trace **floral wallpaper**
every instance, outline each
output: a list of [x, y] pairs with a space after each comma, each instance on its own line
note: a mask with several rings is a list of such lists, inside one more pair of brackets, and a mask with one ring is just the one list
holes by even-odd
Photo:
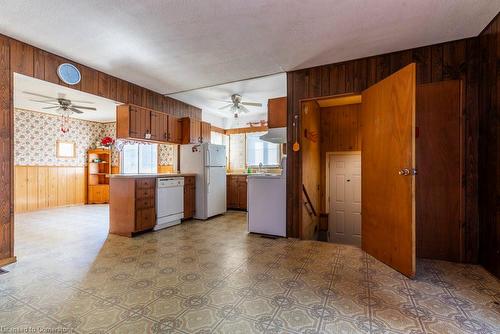
[[[21, 109], [15, 109], [14, 114], [14, 159], [16, 165], [34, 165], [57, 166], [83, 166], [86, 161], [86, 152], [92, 144], [100, 140], [102, 135], [102, 125], [99, 123], [72, 119], [69, 121], [70, 131], [64, 134], [60, 130], [61, 121], [60, 117]], [[74, 141], [76, 145], [76, 158], [72, 159], [65, 158], [61, 159], [56, 158], [56, 140]]]
[[[60, 117], [53, 115], [20, 109], [14, 109], [14, 159], [16, 165], [70, 166], [82, 166], [86, 164], [87, 150], [92, 147], [104, 137], [108, 136], [114, 139], [116, 138], [116, 123], [100, 123], [74, 119], [70, 119], [69, 125], [71, 130], [67, 133], [60, 132]], [[56, 140], [74, 141], [76, 145], [76, 158], [72, 159], [60, 159], [56, 158]], [[159, 165], [175, 165], [177, 149], [175, 145], [161, 144], [159, 147], [159, 157], [158, 161]], [[119, 166], [120, 153], [113, 147], [112, 158], [112, 166]]]

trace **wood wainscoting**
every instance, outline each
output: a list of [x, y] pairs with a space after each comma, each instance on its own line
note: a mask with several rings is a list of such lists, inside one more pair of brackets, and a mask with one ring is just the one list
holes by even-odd
[[14, 209], [15, 213], [19, 213], [57, 207], [86, 204], [85, 166], [15, 166], [14, 175]]

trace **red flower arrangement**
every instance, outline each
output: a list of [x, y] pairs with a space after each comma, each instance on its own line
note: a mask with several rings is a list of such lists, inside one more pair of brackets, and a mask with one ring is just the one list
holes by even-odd
[[108, 147], [114, 144], [114, 140], [111, 137], [107, 136], [103, 138], [102, 137], [101, 144], [102, 145], [106, 147]]

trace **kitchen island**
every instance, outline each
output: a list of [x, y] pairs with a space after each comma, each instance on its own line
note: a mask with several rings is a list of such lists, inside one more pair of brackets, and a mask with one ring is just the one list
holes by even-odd
[[124, 236], [131, 237], [136, 233], [154, 229], [157, 222], [157, 178], [184, 178], [183, 203], [183, 211], [182, 218], [187, 219], [192, 218], [194, 214], [195, 202], [195, 178], [196, 174], [188, 173], [160, 173], [158, 174], [112, 174], [110, 177], [110, 201], [109, 205], [110, 219], [110, 233]]

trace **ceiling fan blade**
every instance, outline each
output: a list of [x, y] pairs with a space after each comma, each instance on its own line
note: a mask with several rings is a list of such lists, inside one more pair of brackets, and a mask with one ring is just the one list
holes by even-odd
[[77, 103], [92, 104], [93, 104], [95, 103], [91, 101], [77, 100], [71, 100], [72, 102]]
[[70, 107], [69, 109], [74, 112], [79, 114], [83, 114], [83, 111], [80, 110], [73, 107]]
[[51, 109], [60, 108], [60, 106], [58, 105], [56, 106], [44, 107], [41, 109]]
[[262, 107], [262, 104], [260, 103], [246, 102], [242, 102], [241, 104], [249, 106]]
[[23, 93], [35, 96], [41, 97], [46, 99], [50, 99], [52, 101], [56, 101], [59, 99], [57, 98], [51, 97], [44, 95], [31, 92], [23, 91], [21, 92]]
[[222, 107], [218, 108], [218, 110], [220, 110], [228, 108], [234, 105], [231, 103], [229, 104], [228, 104]]
[[241, 105], [239, 107], [239, 111], [243, 112], [244, 113], [248, 113], [249, 111], [247, 108]]
[[71, 105], [72, 108], [77, 108], [82, 109], [91, 110], [95, 111], [97, 109], [93, 107], [88, 107], [75, 105]]
[[29, 101], [31, 101], [41, 103], [53, 105], [60, 105], [57, 103], [53, 100], [41, 100], [29, 99]]

